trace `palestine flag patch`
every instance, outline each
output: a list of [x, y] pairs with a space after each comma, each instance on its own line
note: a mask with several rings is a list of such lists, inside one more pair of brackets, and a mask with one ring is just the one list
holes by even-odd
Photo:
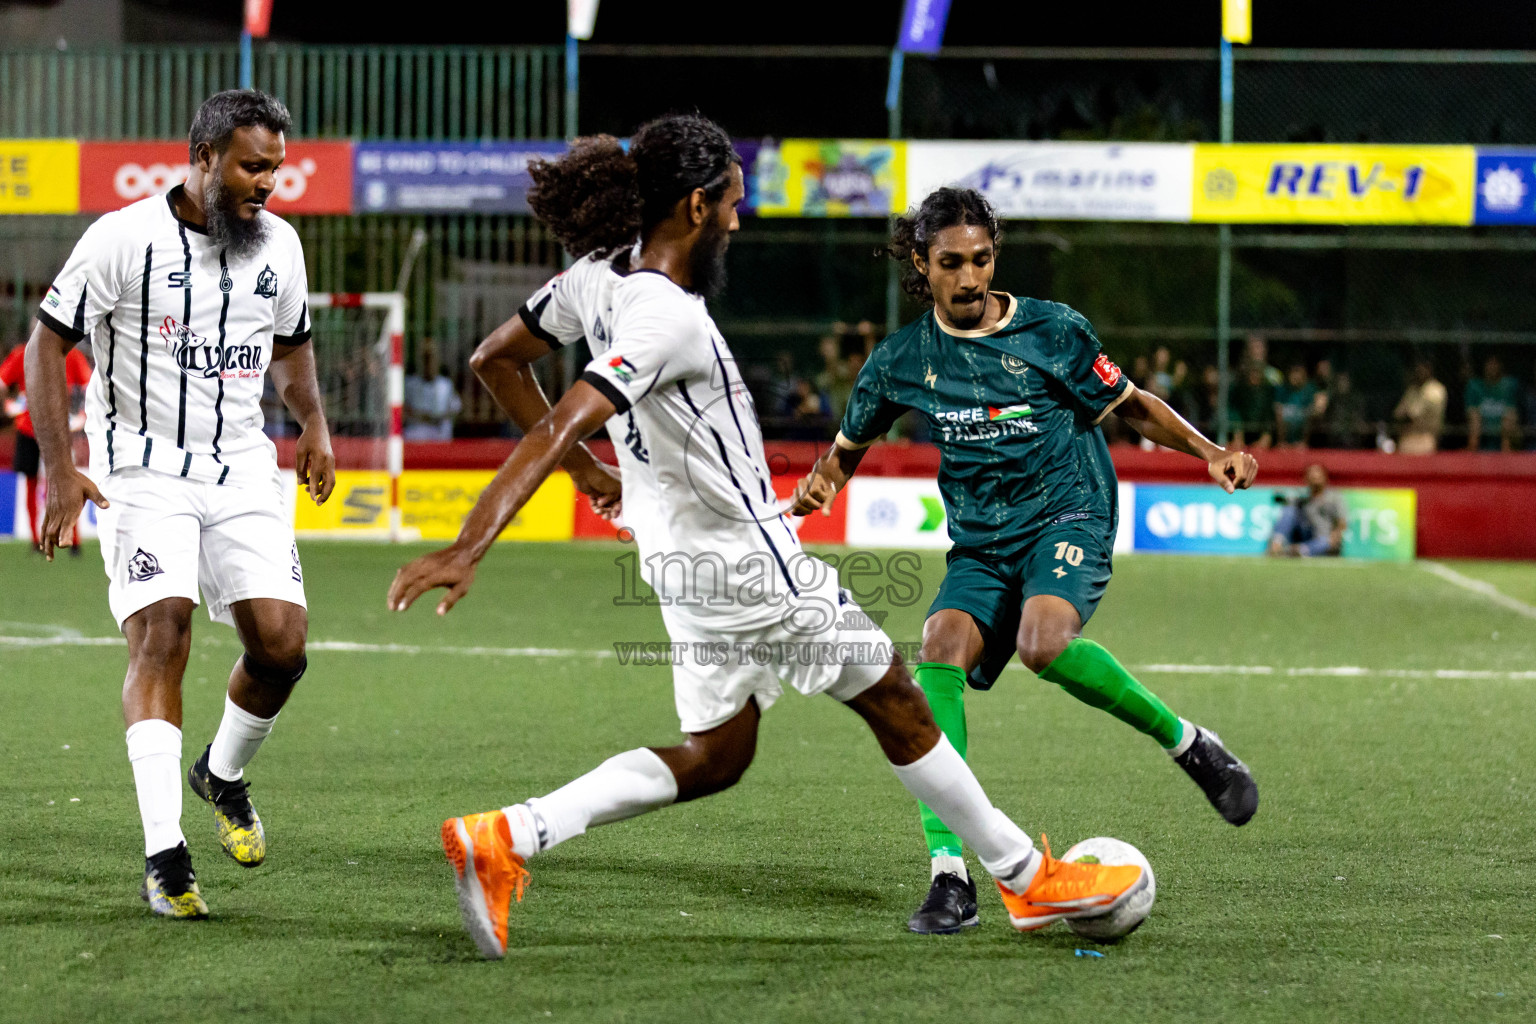
[[992, 422], [996, 422], [1017, 419], [1032, 415], [1032, 409], [1026, 404], [1001, 407], [988, 407], [988, 419]]

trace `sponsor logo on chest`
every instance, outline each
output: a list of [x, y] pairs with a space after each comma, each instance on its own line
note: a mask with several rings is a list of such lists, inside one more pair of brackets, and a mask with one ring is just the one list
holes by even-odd
[[169, 353], [186, 376], [207, 379], [248, 379], [261, 378], [263, 371], [263, 354], [261, 346], [243, 343], [221, 345], [199, 335], [168, 315], [158, 330]]

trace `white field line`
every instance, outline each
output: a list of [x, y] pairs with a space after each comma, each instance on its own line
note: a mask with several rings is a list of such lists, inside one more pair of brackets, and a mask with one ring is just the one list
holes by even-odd
[[[1536, 670], [1378, 669], [1360, 666], [1287, 667], [1264, 665], [1231, 665], [1156, 663], [1136, 666], [1135, 672], [1152, 675], [1163, 674], [1276, 677], [1369, 677], [1394, 679], [1485, 680], [1536, 680]], [[594, 649], [386, 644], [345, 641], [314, 641], [307, 646], [310, 652], [516, 658], [583, 658], [612, 659], [618, 657], [615, 649]], [[45, 637], [0, 635], [0, 648], [91, 647], [114, 647], [125, 645], [122, 637], [53, 636]], [[210, 646], [231, 646], [228, 642], [204, 640], [200, 643]], [[1011, 671], [1027, 671], [1015, 662], [1007, 666]]]
[[1460, 588], [1479, 595], [1500, 606], [1527, 618], [1536, 619], [1536, 607], [1505, 594], [1490, 583], [1464, 575], [1445, 565], [1431, 561], [1421, 561], [1417, 564], [1426, 571]]

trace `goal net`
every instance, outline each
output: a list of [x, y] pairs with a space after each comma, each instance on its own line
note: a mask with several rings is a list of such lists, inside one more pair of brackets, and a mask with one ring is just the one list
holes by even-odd
[[[333, 501], [338, 503], [340, 517], [336, 523], [350, 536], [401, 539], [399, 480], [403, 465], [402, 410], [404, 393], [403, 342], [406, 297], [400, 292], [332, 293], [311, 292], [308, 297], [317, 374], [341, 478]], [[277, 433], [297, 434], [280, 400], [269, 412], [269, 423], [278, 424]]]

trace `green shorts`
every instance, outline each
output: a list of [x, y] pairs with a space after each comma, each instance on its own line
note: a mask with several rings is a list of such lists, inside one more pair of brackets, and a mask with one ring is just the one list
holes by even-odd
[[990, 689], [1014, 654], [1024, 600], [1037, 595], [1054, 595], [1070, 602], [1086, 625], [1103, 595], [1112, 573], [1114, 526], [1092, 518], [1052, 525], [1021, 553], [1009, 559], [986, 555], [972, 548], [956, 546], [948, 553], [946, 574], [928, 614], [949, 608], [964, 611], [976, 621], [985, 646], [980, 664], [970, 673], [969, 682], [976, 689]]

